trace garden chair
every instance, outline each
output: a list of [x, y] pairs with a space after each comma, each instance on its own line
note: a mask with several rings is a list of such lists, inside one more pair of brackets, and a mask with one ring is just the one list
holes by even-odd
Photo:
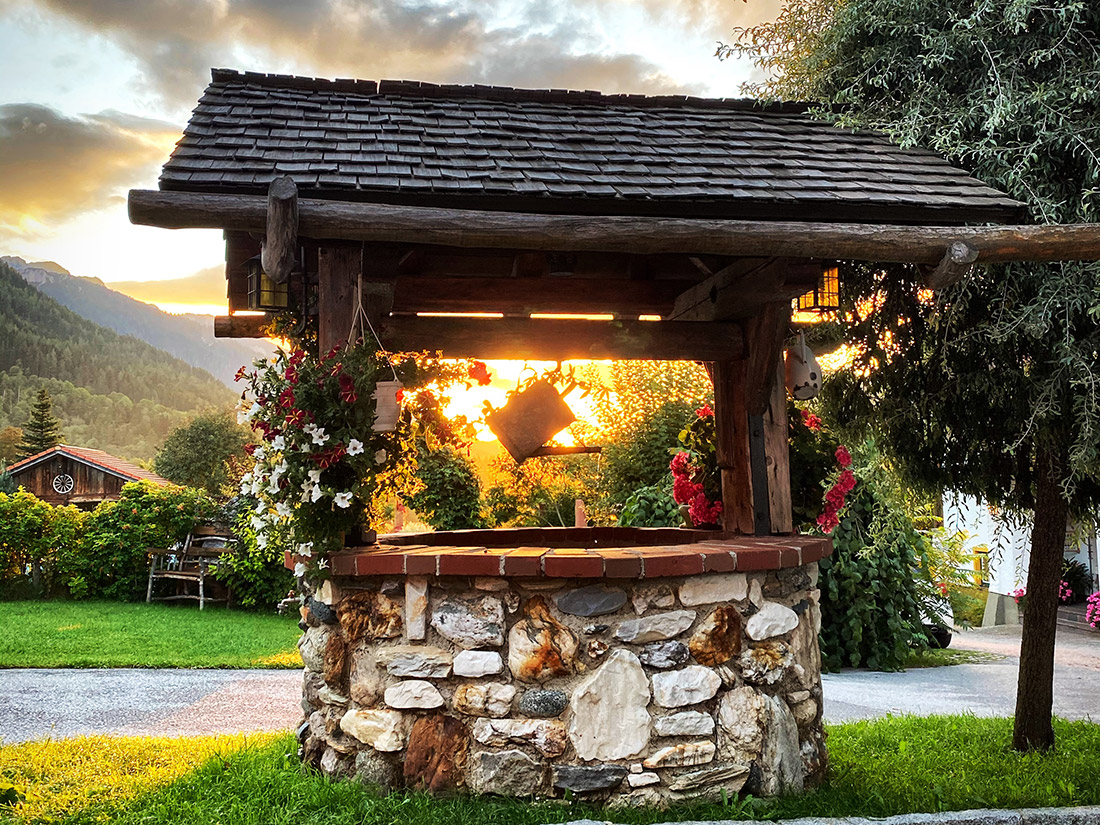
[[[147, 588], [147, 603], [156, 600], [172, 600], [189, 599], [198, 601], [200, 611], [204, 608], [206, 602], [226, 602], [227, 608], [231, 600], [231, 591], [227, 589], [224, 598], [207, 595], [206, 588], [207, 575], [216, 564], [221, 556], [230, 551], [231, 536], [226, 528], [219, 526], [197, 526], [189, 533], [184, 542], [169, 549], [149, 548], [150, 570]], [[176, 583], [175, 591], [172, 595], [154, 596], [154, 583], [159, 580], [168, 580]]]

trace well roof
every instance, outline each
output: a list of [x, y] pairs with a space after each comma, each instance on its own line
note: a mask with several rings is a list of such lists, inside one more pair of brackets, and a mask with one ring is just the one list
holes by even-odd
[[947, 224], [1020, 220], [1024, 206], [926, 150], [898, 147], [881, 134], [838, 128], [811, 117], [802, 105], [673, 96], [607, 95], [591, 92], [523, 90], [488, 86], [445, 86], [405, 81], [328, 80], [216, 70], [160, 178], [162, 190], [262, 194], [275, 176], [290, 175], [304, 197], [526, 212], [739, 217], [743, 218]]
[[7, 469], [13, 475], [20, 473], [56, 455], [63, 455], [92, 466], [98, 469], [130, 481], [146, 480], [161, 485], [170, 485], [172, 482], [150, 471], [145, 470], [130, 462], [100, 450], [64, 445], [59, 445], [10, 465]]

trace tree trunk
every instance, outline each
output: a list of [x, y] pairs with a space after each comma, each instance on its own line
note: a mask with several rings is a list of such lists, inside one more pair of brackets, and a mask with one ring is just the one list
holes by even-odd
[[1060, 485], [1064, 471], [1064, 458], [1056, 447], [1041, 446], [1037, 457], [1036, 494], [1022, 633], [1013, 743], [1013, 749], [1020, 751], [1046, 751], [1054, 746], [1052, 718], [1054, 657], [1059, 585], [1066, 537], [1068, 506]]

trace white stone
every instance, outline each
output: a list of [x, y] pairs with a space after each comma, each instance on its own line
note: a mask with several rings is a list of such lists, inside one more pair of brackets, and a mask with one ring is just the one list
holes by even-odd
[[606, 761], [624, 759], [643, 751], [648, 744], [650, 733], [648, 706], [650, 699], [649, 682], [636, 655], [624, 649], [616, 649], [608, 658], [605, 663], [576, 687], [571, 700], [573, 711], [568, 730], [570, 739], [580, 759]]
[[299, 639], [298, 648], [305, 668], [314, 672], [324, 672], [324, 656], [330, 633], [333, 632], [329, 626], [323, 625], [308, 628]]
[[748, 585], [745, 573], [727, 573], [693, 577], [686, 580], [679, 588], [679, 599], [685, 607], [744, 600], [748, 593]]
[[516, 693], [516, 688], [511, 685], [500, 683], [467, 683], [456, 688], [452, 703], [456, 711], [470, 715], [482, 717], [505, 717], [511, 712], [511, 705]]
[[406, 578], [405, 585], [405, 624], [407, 639], [411, 641], [422, 641], [426, 639], [427, 625], [428, 595], [429, 586], [427, 578], [423, 576], [411, 576]]
[[797, 723], [791, 711], [780, 698], [764, 695], [768, 713], [762, 750], [759, 761], [762, 775], [760, 790], [762, 796], [775, 796], [800, 793], [803, 789], [804, 781]]
[[529, 743], [545, 756], [554, 757], [561, 755], [565, 751], [568, 741], [564, 723], [558, 720], [498, 719], [483, 719], [477, 719], [472, 728], [472, 734], [475, 740], [483, 744], [499, 747], [513, 743]]
[[635, 612], [639, 615], [643, 615], [648, 609], [653, 608], [667, 609], [675, 606], [676, 602], [674, 594], [668, 586], [650, 584], [652, 585], [640, 585], [634, 588], [631, 599]]
[[689, 742], [660, 749], [643, 762], [643, 766], [649, 769], [671, 767], [693, 766], [707, 763], [714, 760], [716, 749], [714, 742], [707, 740]]
[[485, 651], [463, 650], [455, 655], [453, 661], [453, 671], [455, 676], [473, 678], [502, 673], [504, 667], [501, 655], [495, 651]]
[[444, 699], [434, 685], [425, 681], [412, 679], [400, 682], [387, 688], [384, 694], [385, 703], [391, 707], [402, 709], [411, 709], [415, 708], [426, 709], [437, 708], [444, 704]]
[[745, 628], [746, 635], [750, 638], [758, 641], [782, 635], [797, 627], [799, 622], [798, 615], [790, 608], [775, 602], [765, 602], [757, 612], [748, 621]]
[[340, 728], [347, 734], [378, 751], [387, 752], [401, 751], [406, 745], [409, 731], [409, 721], [404, 714], [394, 710], [357, 709], [346, 712], [340, 720]]
[[490, 592], [500, 592], [509, 589], [510, 585], [509, 581], [503, 578], [489, 577], [476, 577], [473, 582], [474, 589]]
[[504, 611], [500, 600], [489, 595], [472, 602], [451, 598], [444, 598], [434, 607], [431, 624], [441, 635], [461, 648], [472, 649], [489, 646], [496, 647], [503, 645]]
[[708, 714], [697, 711], [685, 711], [679, 713], [656, 718], [654, 724], [655, 733], [659, 736], [705, 736], [713, 734], [715, 729], [714, 719]]
[[345, 705], [349, 703], [349, 698], [333, 690], [326, 684], [318, 690], [317, 696], [322, 703], [332, 705]]
[[722, 759], [740, 763], [747, 764], [757, 757], [762, 749], [765, 720], [767, 713], [763, 694], [747, 685], [726, 692], [718, 702], [718, 723], [719, 731], [718, 742]]
[[693, 665], [682, 669], [654, 674], [652, 683], [654, 702], [663, 707], [680, 707], [706, 701], [714, 697], [721, 685], [721, 678], [712, 670], [703, 666]]
[[620, 623], [614, 634], [617, 639], [628, 643], [641, 644], [674, 638], [690, 628], [696, 617], [695, 610], [678, 610], [635, 619], [629, 619]]
[[330, 606], [334, 605], [340, 600], [340, 591], [338, 586], [333, 583], [331, 579], [325, 579], [322, 583], [317, 595], [318, 601]]
[[752, 605], [758, 607], [762, 604], [764, 600], [761, 580], [758, 578], [753, 578], [750, 584], [749, 593], [749, 600]]
[[452, 658], [450, 652], [437, 647], [414, 645], [399, 645], [391, 647], [379, 648], [376, 654], [376, 661], [380, 666], [384, 666], [390, 675], [402, 677], [429, 678], [446, 678], [451, 674]]
[[627, 776], [627, 782], [631, 788], [636, 788], [659, 784], [660, 778], [657, 773], [649, 772], [641, 772], [637, 773], [632, 773]]

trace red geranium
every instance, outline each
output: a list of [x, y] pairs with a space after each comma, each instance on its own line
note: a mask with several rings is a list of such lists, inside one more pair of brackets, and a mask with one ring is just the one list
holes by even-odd
[[800, 411], [803, 424], [810, 430], [815, 432], [820, 430], [822, 426], [822, 420], [817, 416], [804, 409]]
[[713, 417], [714, 413], [713, 409], [708, 404], [704, 403], [704, 405], [700, 408], [696, 409], [695, 413], [699, 418], [708, 417]]
[[850, 466], [852, 462], [851, 456], [848, 450], [845, 446], [841, 445], [836, 450], [835, 457], [839, 465], [845, 468]]
[[468, 375], [471, 379], [476, 380], [480, 386], [488, 386], [491, 382], [491, 378], [486, 363], [479, 361], [474, 361], [468, 369]]

